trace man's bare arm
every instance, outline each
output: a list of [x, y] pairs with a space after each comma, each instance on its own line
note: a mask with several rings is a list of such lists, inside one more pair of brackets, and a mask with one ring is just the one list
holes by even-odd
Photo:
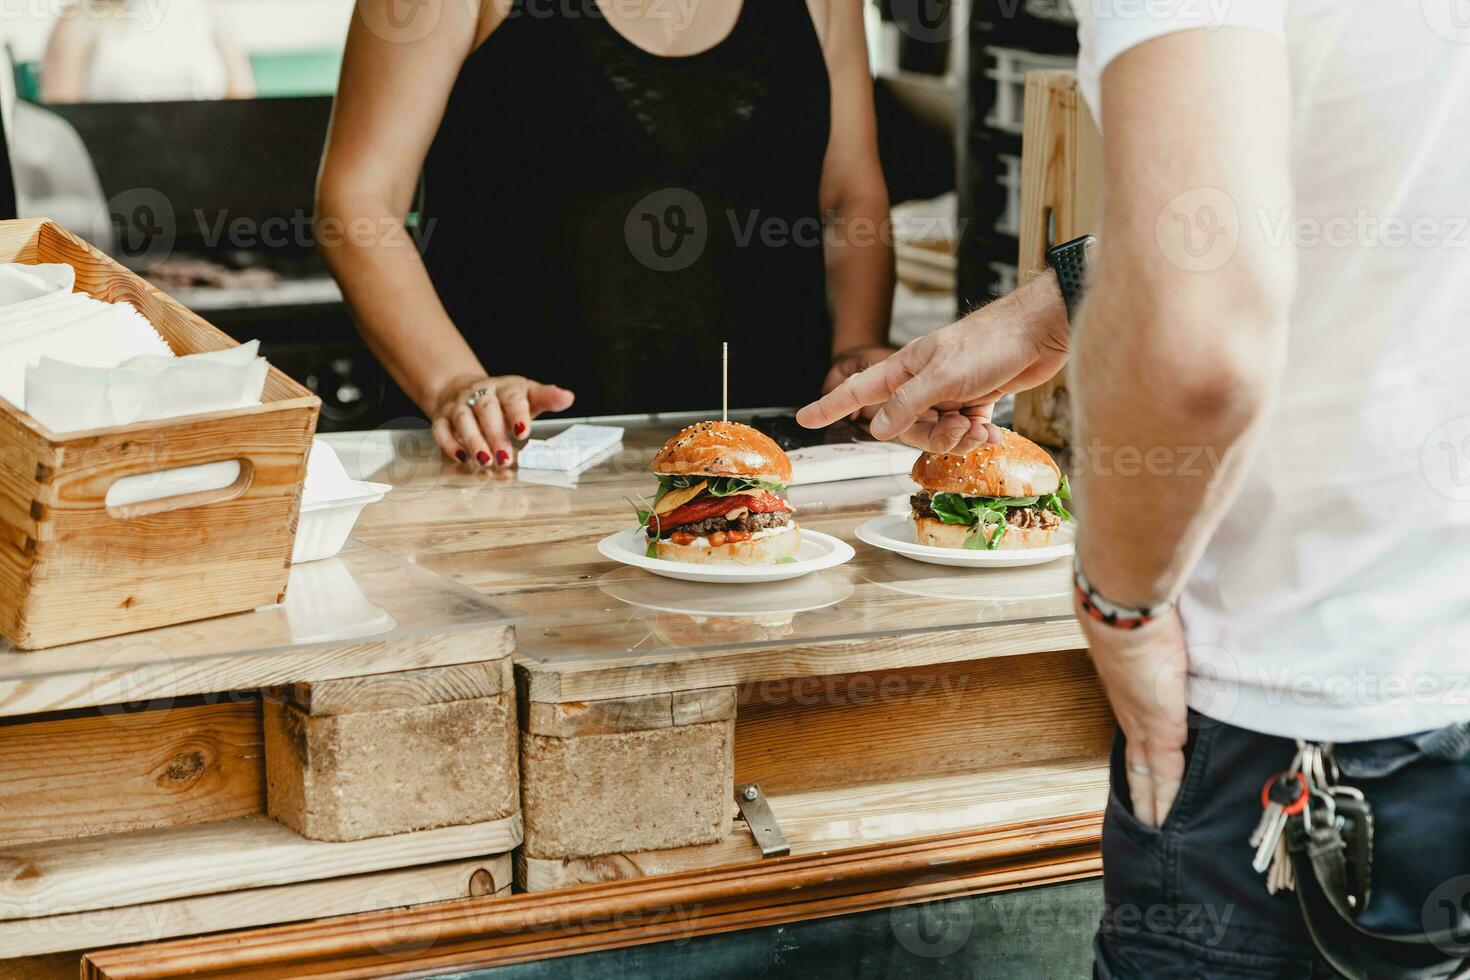
[[[1288, 122], [1289, 89], [1285, 53], [1279, 39], [1246, 29], [1187, 30], [1151, 40], [1118, 56], [1103, 73], [1102, 89], [1106, 182], [1103, 242], [1074, 335], [1071, 387], [1077, 412], [1079, 559], [1095, 588], [1116, 603], [1148, 607], [1175, 594], [1234, 498], [1279, 383], [1296, 268], [1290, 243], [1269, 244], [1264, 228], [1289, 207]], [[1172, 808], [1185, 772], [1188, 655], [1177, 611], [1134, 630], [1115, 629], [1081, 615], [1092, 657], [1125, 737], [1126, 775], [1134, 814], [1146, 824], [1161, 825]]]
[[1270, 243], [1266, 232], [1290, 208], [1287, 63], [1281, 41], [1255, 30], [1184, 31], [1152, 40], [1116, 58], [1103, 74], [1102, 104], [1106, 175], [1104, 235], [1072, 344], [1071, 389], [1078, 417], [1077, 448], [1083, 454], [1079, 552], [1093, 584], [1114, 601], [1143, 606], [1174, 595], [1234, 497], [1282, 368], [1296, 267], [1291, 242]]

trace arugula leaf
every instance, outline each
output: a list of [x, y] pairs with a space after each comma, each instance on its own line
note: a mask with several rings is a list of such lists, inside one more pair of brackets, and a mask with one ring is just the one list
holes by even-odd
[[[967, 497], [951, 493], [934, 494], [930, 501], [930, 508], [937, 519], [946, 524], [975, 526], [977, 530], [976, 538], [966, 540], [966, 547], [995, 549], [1005, 532], [1008, 511], [1015, 508], [1036, 507], [1051, 511], [1065, 520], [1074, 519], [1062, 502], [1072, 498], [1067, 477], [1063, 474], [1058, 490], [1052, 494], [1021, 497]], [[1001, 531], [986, 543], [979, 534], [979, 527], [987, 522], [1001, 525]]]
[[990, 537], [986, 545], [987, 550], [996, 550], [999, 546], [1001, 541], [1007, 532], [1009, 525], [1005, 521], [1001, 521], [995, 531]]
[[738, 478], [718, 478], [710, 482], [709, 492], [712, 496], [723, 497], [747, 492], [754, 489], [770, 492], [777, 495], [784, 495], [786, 488], [780, 485], [763, 481]]
[[686, 488], [702, 481], [709, 480], [708, 492], [713, 496], [722, 497], [747, 492], [753, 489], [760, 489], [784, 496], [787, 488], [778, 484], [757, 480], [733, 477], [711, 478], [699, 475], [665, 475], [660, 477], [660, 486], [658, 495], [655, 499], [655, 507], [659, 499], [670, 490]]
[[650, 539], [644, 555], [649, 558], [658, 558], [658, 551], [657, 549], [658, 543], [657, 539]]
[[634, 510], [638, 520], [639, 526], [646, 526], [652, 514], [652, 510], [643, 507], [629, 497], [624, 496], [624, 499]]
[[777, 559], [777, 564], [787, 564], [796, 563], [797, 559], [793, 556], [788, 555]]
[[976, 519], [972, 512], [968, 499], [957, 494], [947, 493], [935, 494], [931, 500], [931, 509], [937, 518], [943, 523], [965, 525], [975, 523]]
[[1063, 519], [1069, 521], [1073, 519], [1068, 509], [1064, 506], [1063, 501], [1069, 501], [1071, 497], [1070, 485], [1067, 476], [1063, 473], [1059, 488], [1056, 492], [1043, 497], [1041, 506], [1045, 509], [1055, 513]]

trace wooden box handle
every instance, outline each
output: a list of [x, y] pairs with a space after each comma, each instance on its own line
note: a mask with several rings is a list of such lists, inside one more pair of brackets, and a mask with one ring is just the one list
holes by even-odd
[[[148, 500], [106, 505], [107, 515], [118, 520], [132, 520], [160, 514], [205, 506], [237, 499], [249, 491], [254, 475], [254, 464], [248, 459], [241, 458], [232, 461], [238, 463], [238, 473], [233, 481], [221, 487], [175, 494]], [[114, 487], [123, 480], [174, 472], [175, 470], [162, 470], [146, 474], [137, 474], [119, 479]], [[176, 471], [193, 467], [177, 467]]]

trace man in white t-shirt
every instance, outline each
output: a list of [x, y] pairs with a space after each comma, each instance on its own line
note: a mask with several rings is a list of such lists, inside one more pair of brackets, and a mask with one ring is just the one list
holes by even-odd
[[[1078, 0], [1081, 86], [1103, 129], [1105, 213], [1071, 328], [1057, 277], [1049, 273], [851, 380], [799, 415], [805, 424], [825, 424], [865, 405], [881, 405], [872, 432], [932, 450], [962, 452], [998, 438], [989, 413], [999, 396], [1036, 385], [1070, 361], [1078, 477], [1077, 608], [1120, 726], [1103, 844], [1107, 906], [1096, 947], [1099, 977], [1307, 977], [1327, 968], [1351, 977], [1451, 977], [1470, 960], [1470, 706], [1470, 2], [1447, 0]], [[1301, 784], [1317, 788], [1270, 877], [1288, 863], [1307, 881], [1273, 894], [1251, 865], [1264, 785], [1286, 770], [1277, 793], [1294, 805]], [[1371, 836], [1352, 789], [1363, 794], [1374, 818]], [[1324, 763], [1295, 774], [1321, 743]]]

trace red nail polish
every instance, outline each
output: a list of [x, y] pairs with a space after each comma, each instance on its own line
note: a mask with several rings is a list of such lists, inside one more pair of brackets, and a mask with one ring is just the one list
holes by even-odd
[[490, 457], [488, 453], [484, 451], [479, 451], [476, 458], [481, 465], [489, 463]]
[[458, 450], [456, 453], [456, 457], [458, 461], [463, 462], [467, 459], [467, 453], [463, 450]]
[[505, 465], [509, 463], [510, 459], [510, 454], [503, 450], [497, 453], [497, 460], [500, 465]]
[[526, 430], [526, 424], [523, 422], [517, 422], [514, 429], [516, 435], [519, 436], [523, 435]]

